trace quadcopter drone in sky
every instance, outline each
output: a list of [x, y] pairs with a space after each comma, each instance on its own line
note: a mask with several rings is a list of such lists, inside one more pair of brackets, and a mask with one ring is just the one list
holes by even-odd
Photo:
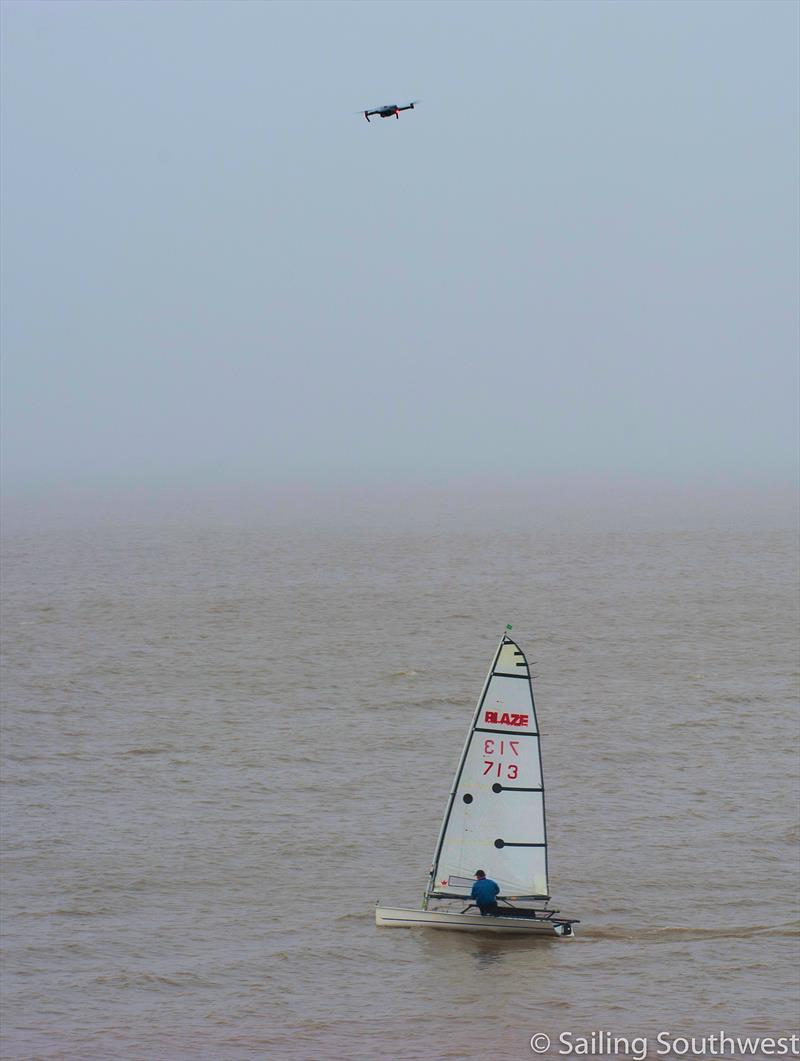
[[389, 118], [393, 116], [399, 119], [399, 112], [414, 109], [419, 100], [415, 100], [406, 105], [400, 106], [396, 104], [383, 106], [372, 110], [366, 110], [363, 112], [365, 117], [368, 122], [370, 121], [370, 116], [379, 116], [383, 118]]

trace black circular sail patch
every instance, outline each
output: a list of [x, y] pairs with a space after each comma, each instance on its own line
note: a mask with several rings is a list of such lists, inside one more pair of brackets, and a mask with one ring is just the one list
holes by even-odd
[[463, 802], [467, 804], [473, 802], [473, 796], [468, 793], [463, 795]]
[[499, 783], [494, 783], [492, 786], [492, 790], [494, 793], [498, 793], [502, 791], [503, 790], [503, 786]]
[[500, 839], [496, 839], [494, 843], [494, 846], [499, 849], [504, 848], [505, 844], [504, 840]]

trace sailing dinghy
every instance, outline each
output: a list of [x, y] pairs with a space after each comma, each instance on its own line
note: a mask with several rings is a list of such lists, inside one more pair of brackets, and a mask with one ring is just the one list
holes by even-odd
[[[512, 639], [503, 635], [479, 699], [450, 792], [421, 910], [376, 906], [376, 925], [384, 927], [428, 927], [482, 932], [571, 937], [577, 920], [562, 918], [549, 905], [546, 827], [540, 744], [529, 666], [524, 653]], [[478, 868], [499, 885], [497, 914], [481, 915], [471, 899], [470, 891]]]

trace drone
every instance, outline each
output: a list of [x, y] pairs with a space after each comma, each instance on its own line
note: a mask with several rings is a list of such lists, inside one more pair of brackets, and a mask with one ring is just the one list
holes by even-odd
[[414, 109], [415, 105], [420, 101], [416, 100], [402, 106], [396, 104], [390, 105], [385, 105], [376, 109], [370, 110], [366, 110], [363, 112], [366, 119], [369, 123], [371, 116], [377, 115], [383, 118], [389, 118], [393, 116], [399, 119], [399, 112]]

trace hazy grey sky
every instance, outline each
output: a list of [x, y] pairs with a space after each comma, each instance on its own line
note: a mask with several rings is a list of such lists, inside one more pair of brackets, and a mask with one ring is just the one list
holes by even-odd
[[[5, 2], [3, 16], [3, 262], [5, 478], [9, 489], [58, 483], [435, 483], [452, 477], [580, 479], [633, 476], [680, 483], [719, 479], [778, 485], [791, 482], [797, 457], [798, 5], [793, 2], [489, 3]], [[358, 108], [420, 97], [420, 107], [399, 120], [365, 122]]]

